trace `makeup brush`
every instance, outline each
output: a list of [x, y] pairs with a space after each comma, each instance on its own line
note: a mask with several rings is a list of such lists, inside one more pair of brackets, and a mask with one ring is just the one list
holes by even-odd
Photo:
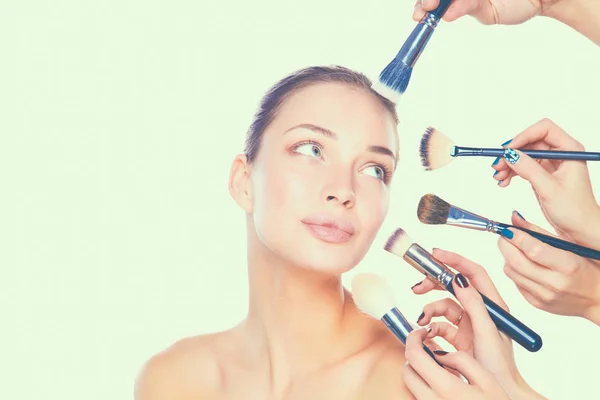
[[[457, 157], [475, 156], [480, 157], [503, 157], [505, 150], [504, 148], [482, 148], [458, 146], [447, 136], [440, 131], [432, 127], [428, 127], [425, 132], [421, 140], [419, 149], [422, 165], [428, 171], [437, 169], [446, 165], [452, 161]], [[546, 150], [518, 149], [522, 152], [535, 159], [571, 160], [588, 161], [600, 161], [600, 152]]]
[[516, 226], [497, 222], [460, 208], [450, 204], [434, 194], [425, 194], [420, 200], [417, 209], [417, 214], [418, 218], [422, 223], [430, 225], [449, 225], [482, 231], [487, 231], [501, 235], [502, 230], [508, 228], [518, 229], [549, 245], [562, 250], [569, 251], [582, 257], [588, 258], [596, 260], [600, 260], [600, 251], [583, 246], [554, 237]]
[[[415, 243], [411, 239], [402, 228], [398, 228], [389, 238], [384, 247], [385, 250], [397, 256], [402, 258], [410, 265], [426, 276], [431, 278], [440, 285], [452, 294], [455, 295], [454, 289], [452, 283], [456, 275], [441, 262], [436, 259], [422, 247]], [[494, 302], [481, 293], [485, 306], [490, 316], [497, 328], [505, 333], [524, 348], [531, 352], [537, 352], [542, 346], [542, 340], [540, 336]]]
[[[351, 291], [355, 302], [359, 310], [367, 314], [376, 319], [380, 319], [397, 338], [404, 344], [406, 344], [407, 335], [414, 329], [395, 305], [395, 299], [392, 288], [381, 276], [369, 273], [355, 275], [351, 282]], [[425, 345], [423, 345], [424, 350], [441, 366], [443, 366], [436, 359], [433, 352]]]
[[386, 67], [379, 76], [379, 83], [386, 88], [398, 93], [403, 94], [406, 90], [410, 80], [413, 68], [427, 44], [441, 19], [450, 5], [451, 0], [440, 0], [438, 7], [431, 11], [427, 12], [413, 30], [395, 57]]

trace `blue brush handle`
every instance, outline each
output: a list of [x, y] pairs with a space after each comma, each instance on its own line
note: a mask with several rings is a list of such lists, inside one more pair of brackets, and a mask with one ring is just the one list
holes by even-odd
[[533, 231], [528, 229], [502, 223], [498, 223], [498, 226], [502, 228], [511, 228], [518, 229], [547, 244], [553, 247], [573, 253], [582, 257], [596, 260], [600, 260], [600, 251], [580, 245], [544, 234]]
[[[570, 151], [548, 150], [518, 149], [532, 158], [537, 159], [567, 160], [590, 161], [600, 161], [600, 152]], [[473, 156], [496, 157], [502, 157], [504, 154], [505, 148], [479, 148], [473, 147], [455, 146], [454, 152], [453, 156]]]
[[440, 20], [443, 16], [449, 7], [452, 1], [453, 0], [440, 0], [438, 7], [431, 11], [429, 13], [437, 19]]
[[[542, 346], [542, 340], [539, 335], [491, 300], [484, 295], [480, 293], [490, 316], [498, 329], [505, 333], [524, 348], [531, 352], [537, 352]], [[447, 285], [446, 288], [449, 292], [456, 296], [452, 285], [453, 277]]]

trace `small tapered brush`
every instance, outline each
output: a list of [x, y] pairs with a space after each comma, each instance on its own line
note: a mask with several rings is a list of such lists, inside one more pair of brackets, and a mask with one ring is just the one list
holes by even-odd
[[[426, 46], [440, 21], [450, 5], [451, 0], [440, 0], [438, 7], [431, 11], [426, 13], [419, 23], [415, 27], [395, 57], [379, 75], [379, 84], [395, 93], [403, 94], [406, 90], [410, 81], [413, 68]], [[389, 94], [382, 93], [381, 94], [389, 98]]]
[[[355, 276], [351, 282], [351, 291], [355, 302], [359, 310], [367, 314], [376, 319], [381, 320], [392, 333], [404, 344], [406, 344], [406, 339], [413, 328], [396, 306], [395, 296], [391, 287], [384, 278], [378, 275], [370, 273], [363, 273]], [[440, 365], [442, 365], [436, 359], [433, 352], [425, 345], [423, 345], [424, 350]]]
[[[505, 148], [485, 148], [458, 146], [445, 134], [433, 127], [428, 127], [425, 131], [420, 142], [419, 151], [421, 162], [424, 168], [429, 171], [440, 168], [448, 164], [458, 157], [502, 157], [505, 152]], [[545, 150], [521, 149], [517, 149], [535, 159], [569, 160], [590, 161], [600, 161], [600, 152]]]
[[497, 222], [450, 204], [434, 194], [425, 194], [420, 200], [417, 209], [417, 214], [418, 218], [422, 223], [430, 225], [448, 225], [482, 231], [492, 232], [501, 235], [503, 230], [509, 228], [518, 229], [551, 246], [563, 250], [568, 251], [583, 257], [598, 260], [600, 260], [600, 251], [599, 251], [564, 240], [527, 229], [508, 224]]
[[[448, 267], [411, 239], [402, 228], [397, 228], [388, 239], [384, 247], [386, 251], [401, 258], [418, 271], [431, 279], [453, 295], [456, 295], [452, 282], [456, 279], [459, 286], [466, 287], [464, 277], [453, 273]], [[537, 352], [542, 346], [542, 340], [539, 335], [486, 296], [480, 293], [483, 301], [490, 317], [498, 329], [502, 331], [530, 352]]]

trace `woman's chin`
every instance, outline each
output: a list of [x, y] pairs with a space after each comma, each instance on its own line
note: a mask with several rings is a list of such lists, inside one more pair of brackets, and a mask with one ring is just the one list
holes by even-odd
[[340, 275], [351, 270], [356, 267], [362, 258], [352, 254], [346, 251], [344, 255], [338, 254], [315, 254], [312, 256], [305, 254], [294, 262], [294, 264], [301, 268], [323, 274], [330, 275]]

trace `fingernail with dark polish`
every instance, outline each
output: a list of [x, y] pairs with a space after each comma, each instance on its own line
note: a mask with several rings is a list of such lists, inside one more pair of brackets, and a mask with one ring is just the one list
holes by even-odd
[[427, 333], [430, 333], [432, 331], [432, 327], [431, 326], [427, 326], [426, 329]]
[[506, 148], [504, 153], [504, 157], [509, 163], [513, 165], [518, 161], [520, 157], [516, 152], [515, 150], [508, 148]]
[[526, 220], [521, 213], [520, 213], [516, 210], [514, 210], [514, 211], [521, 219]]
[[492, 164], [492, 166], [494, 166], [498, 164], [500, 160], [500, 157], [496, 157], [496, 158]]
[[422, 281], [417, 283], [411, 287], [411, 290], [415, 288], [417, 286], [421, 285], [422, 283]]
[[496, 176], [497, 175], [499, 171], [495, 171], [493, 175], [494, 176]]
[[499, 180], [497, 183], [497, 185], [500, 185], [503, 181], [504, 180]]
[[501, 146], [504, 146], [510, 143], [510, 141], [511, 143], [513, 139], [511, 139], [501, 144]]
[[468, 280], [467, 279], [464, 275], [460, 274], [455, 275], [455, 279], [457, 283], [461, 288], [465, 288], [469, 286]]
[[503, 228], [500, 232], [502, 236], [508, 238], [508, 239], [512, 239], [514, 237], [514, 233], [510, 230], [507, 228]]
[[444, 355], [448, 354], [448, 352], [443, 350], [433, 350], [434, 354], [443, 356]]
[[424, 312], [422, 312], [418, 318], [417, 321], [418, 322], [425, 316]]

